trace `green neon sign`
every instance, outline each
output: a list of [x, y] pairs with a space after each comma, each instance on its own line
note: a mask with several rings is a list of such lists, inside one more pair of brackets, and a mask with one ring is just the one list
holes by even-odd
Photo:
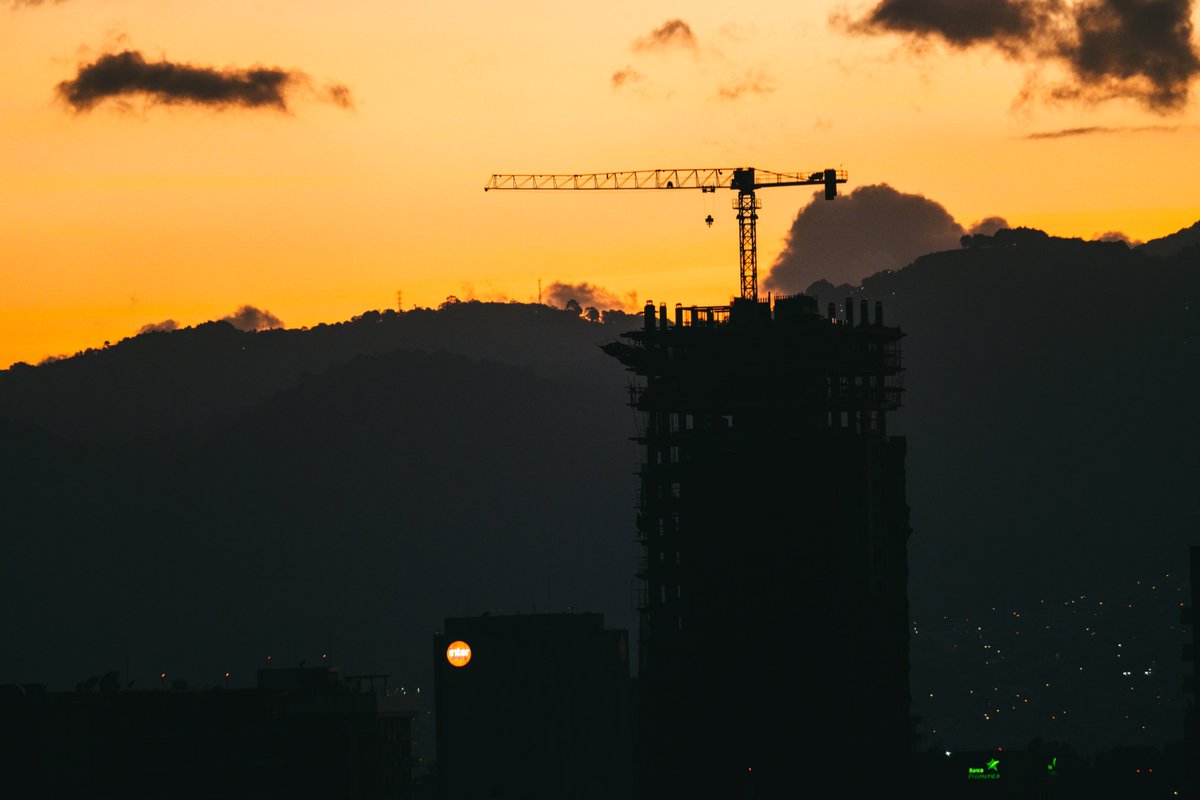
[[1000, 779], [999, 766], [1000, 760], [993, 758], [987, 761], [984, 767], [968, 767], [968, 780], [977, 780]]

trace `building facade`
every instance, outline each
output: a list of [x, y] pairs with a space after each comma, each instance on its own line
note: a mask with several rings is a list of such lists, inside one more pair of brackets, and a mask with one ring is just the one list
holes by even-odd
[[907, 796], [911, 786], [911, 723], [908, 678], [907, 543], [909, 528], [905, 489], [905, 440], [888, 432], [888, 415], [901, 404], [901, 329], [884, 325], [882, 305], [847, 304], [822, 316], [814, 299], [803, 295], [766, 302], [737, 300], [729, 307], [646, 307], [643, 328], [604, 348], [634, 373], [631, 403], [640, 413], [642, 460], [636, 532], [643, 549], [639, 569], [639, 782], [643, 798], [796, 796], [806, 786], [845, 783], [848, 796]]
[[634, 721], [627, 631], [606, 629], [601, 613], [497, 615], [445, 619], [443, 631], [434, 637], [438, 795], [445, 800], [476, 800], [480, 798], [523, 798], [527, 800], [606, 800], [631, 796], [634, 788], [633, 729]]

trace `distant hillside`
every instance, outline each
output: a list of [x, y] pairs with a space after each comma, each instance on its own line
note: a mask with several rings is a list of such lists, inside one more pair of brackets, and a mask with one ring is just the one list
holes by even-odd
[[[293, 662], [330, 645], [347, 670], [388, 671], [428, 687], [430, 636], [444, 616], [492, 611], [594, 610], [633, 628], [629, 588], [634, 567], [635, 417], [625, 405], [627, 375], [596, 346], [639, 324], [637, 316], [613, 315], [604, 325], [538, 305], [465, 303], [403, 314], [370, 312], [349, 322], [306, 330], [241, 333], [221, 323], [141, 336], [58, 363], [0, 371], [0, 496], [6, 547], [0, 573], [0, 636], [7, 647], [0, 680], [43, 680], [62, 686], [128, 663], [141, 679], [164, 670], [205, 683], [230, 666], [245, 673], [270, 653]], [[848, 297], [884, 300], [887, 320], [905, 328], [906, 395], [895, 429], [909, 438], [908, 497], [912, 512], [910, 592], [914, 620], [966, 615], [981, 607], [1008, 609], [1066, 592], [1116, 598], [1130, 581], [1158, 572], [1185, 575], [1187, 545], [1198, 541], [1200, 453], [1200, 248], [1160, 257], [1119, 244], [1054, 239], [1033, 231], [1003, 231], [963, 249], [924, 256], [902, 270], [875, 275], [858, 288], [814, 285], [821, 307]], [[1000, 664], [962, 657], [953, 662], [963, 682], [1006, 674], [1014, 686], [1037, 670], [1019, 658]], [[1177, 652], [1164, 653], [1152, 679], [1174, 694], [1181, 678]], [[914, 684], [936, 673], [937, 649], [914, 648]], [[1105, 686], [1076, 682], [1075, 689], [1104, 712]], [[1033, 721], [1009, 729], [1044, 734]]]
[[630, 625], [628, 584], [633, 562], [633, 446], [624, 386], [615, 382], [601, 391], [577, 382], [539, 377], [532, 370], [442, 353], [397, 351], [361, 356], [297, 383], [200, 437], [146, 439], [117, 445], [72, 443], [12, 422], [0, 424], [0, 448], [6, 455], [0, 488], [7, 556], [0, 560], [0, 600], [8, 610], [0, 624], [7, 646], [0, 681], [37, 679], [70, 684], [98, 664], [131, 661], [142, 674], [164, 669], [200, 680], [235, 663], [245, 672], [268, 653], [293, 661], [332, 640], [346, 665], [403, 672], [429, 685], [428, 639], [443, 617], [494, 608], [512, 611], [573, 607], [608, 611], [613, 624]]
[[[94, 440], [113, 440], [187, 430], [243, 413], [279, 390], [294, 386], [302, 376], [316, 374], [356, 356], [399, 349], [443, 350], [482, 359], [532, 367], [545, 375], [565, 375], [592, 380], [591, 370], [580, 372], [580, 362], [608, 363], [597, 346], [638, 325], [638, 318], [615, 311], [605, 312], [602, 323], [586, 322], [578, 313], [527, 304], [463, 302], [446, 304], [438, 310], [371, 311], [346, 322], [303, 329], [243, 332], [222, 321], [170, 332], [150, 332], [36, 368], [21, 364], [0, 372], [0, 415], [18, 419], [70, 437]], [[621, 373], [613, 364], [611, 374]]]
[[1188, 250], [1162, 260], [1118, 243], [1055, 239], [1036, 231], [1002, 231], [971, 248], [926, 255], [902, 270], [875, 275], [856, 288], [814, 285], [822, 304], [848, 295], [883, 299], [889, 319], [905, 329], [906, 394], [899, 424], [909, 438], [909, 500], [913, 510], [913, 595], [918, 598], [1005, 591], [1022, 585], [1038, 592], [1063, 579], [1085, 583], [1184, 556], [1179, 548], [1196, 541], [1199, 506], [1191, 484], [1200, 472], [1200, 421], [1190, 410], [1200, 389], [1200, 251]]
[[1144, 243], [1138, 249], [1149, 255], [1157, 257], [1168, 257], [1173, 256], [1190, 247], [1195, 247], [1200, 244], [1200, 220], [1192, 225], [1167, 236]]

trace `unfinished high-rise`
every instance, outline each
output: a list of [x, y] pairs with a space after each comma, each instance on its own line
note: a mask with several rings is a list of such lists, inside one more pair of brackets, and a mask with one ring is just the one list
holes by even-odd
[[847, 796], [905, 796], [911, 791], [906, 542], [909, 534], [905, 487], [905, 440], [888, 432], [888, 415], [901, 405], [901, 329], [884, 324], [882, 304], [830, 304], [822, 315], [814, 298], [801, 295], [767, 301], [736, 299], [730, 307], [646, 306], [644, 326], [604, 348], [634, 373], [631, 404], [641, 412], [637, 440], [643, 448], [636, 532], [643, 549], [638, 570], [640, 785], [645, 798], [802, 796], [807, 788], [842, 784]]

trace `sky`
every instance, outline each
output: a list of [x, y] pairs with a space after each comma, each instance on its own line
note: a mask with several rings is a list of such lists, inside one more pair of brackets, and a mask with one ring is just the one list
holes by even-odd
[[[155, 324], [193, 325], [253, 306], [262, 318], [292, 327], [338, 321], [370, 309], [439, 305], [451, 294], [462, 299], [535, 301], [541, 286], [573, 286], [619, 303], [721, 304], [738, 291], [737, 242], [732, 191], [482, 192], [491, 173], [572, 173], [749, 166], [783, 172], [846, 168], [841, 210], [860, 189], [855, 238], [869, 241], [888, 198], [920, 195], [934, 206], [942, 233], [996, 217], [1057, 235], [1090, 238], [1117, 232], [1134, 241], [1163, 236], [1200, 220], [1200, 146], [1194, 0], [964, 0], [956, 5], [928, 0], [730, 4], [614, 0], [601, 6], [518, 0], [502, 3], [407, 4], [380, 0], [0, 0], [0, 366], [102, 346]], [[763, 190], [758, 229], [760, 277], [799, 245], [788, 237], [814, 193], [799, 187]]]

